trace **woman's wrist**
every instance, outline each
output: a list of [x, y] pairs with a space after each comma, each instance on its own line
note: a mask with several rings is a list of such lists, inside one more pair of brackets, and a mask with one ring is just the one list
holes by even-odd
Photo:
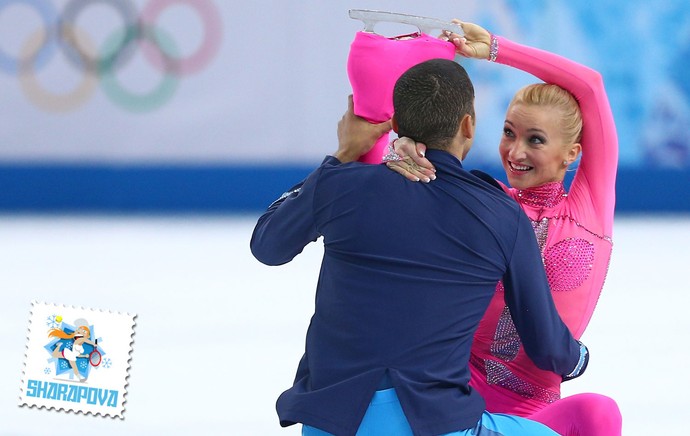
[[489, 55], [488, 60], [495, 63], [498, 55], [499, 46], [497, 36], [491, 33], [490, 34], [490, 42]]
[[385, 163], [386, 162], [394, 162], [403, 160], [403, 158], [396, 152], [395, 147], [395, 142], [398, 140], [396, 139], [388, 143], [387, 152], [383, 157], [382, 161]]

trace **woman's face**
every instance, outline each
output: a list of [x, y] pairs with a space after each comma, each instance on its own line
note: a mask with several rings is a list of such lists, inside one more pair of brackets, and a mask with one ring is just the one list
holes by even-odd
[[572, 150], [572, 144], [568, 145], [564, 141], [559, 127], [560, 111], [549, 107], [527, 105], [518, 103], [508, 108], [503, 133], [499, 147], [499, 151], [509, 184], [515, 189], [524, 189], [542, 185], [546, 183], [563, 180], [567, 166], [564, 162], [572, 163], [579, 152], [579, 144], [576, 151]]
[[75, 332], [75, 340], [81, 339], [82, 338], [87, 339], [88, 335], [88, 331], [82, 327], [79, 327]]

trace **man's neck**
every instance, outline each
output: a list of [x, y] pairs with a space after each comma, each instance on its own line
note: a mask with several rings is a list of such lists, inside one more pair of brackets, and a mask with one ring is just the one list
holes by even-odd
[[456, 157], [456, 158], [462, 162], [464, 159], [467, 153], [466, 152], [466, 148], [464, 144], [452, 144], [451, 146], [444, 150], [445, 151]]

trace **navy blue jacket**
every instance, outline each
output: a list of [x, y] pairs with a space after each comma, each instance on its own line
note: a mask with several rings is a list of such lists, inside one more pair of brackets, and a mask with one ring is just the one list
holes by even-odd
[[532, 226], [518, 205], [504, 193], [463, 169], [459, 160], [447, 152], [428, 149], [427, 156], [437, 168], [437, 179], [430, 183], [412, 183], [382, 165], [344, 164], [330, 156], [304, 181], [271, 205], [258, 222], [250, 242], [253, 255], [267, 265], [281, 265], [293, 259], [307, 244], [323, 236], [324, 255], [317, 287], [315, 309], [307, 334], [305, 352], [299, 364], [294, 384], [277, 401], [278, 416], [283, 427], [300, 422], [337, 435], [354, 435], [374, 393], [383, 383], [394, 386], [405, 414], [416, 435], [440, 434], [474, 427], [486, 407], [482, 397], [468, 385], [470, 377], [468, 362], [473, 336], [500, 279], [504, 280], [505, 298], [526, 351], [538, 367], [564, 375], [571, 373], [581, 360], [581, 349], [555, 311]]

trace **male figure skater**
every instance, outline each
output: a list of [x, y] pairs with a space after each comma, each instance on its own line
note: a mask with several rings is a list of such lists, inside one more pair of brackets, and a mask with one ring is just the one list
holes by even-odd
[[[303, 434], [439, 435], [556, 434], [543, 425], [522, 418], [486, 413], [483, 399], [468, 384], [470, 377], [468, 362], [473, 335], [500, 279], [504, 279], [505, 299], [525, 349], [538, 367], [557, 373], [567, 380], [583, 373], [588, 360], [587, 349], [573, 338], [555, 310], [531, 225], [519, 206], [501, 191], [462, 168], [462, 161], [472, 146], [474, 135], [474, 88], [465, 70], [452, 60], [434, 59], [411, 68], [395, 83], [393, 129], [399, 134], [427, 144], [427, 157], [437, 169], [435, 183], [411, 183], [384, 166], [350, 162], [358, 156], [346, 155], [343, 145], [302, 182], [275, 201], [257, 223], [250, 245], [255, 258], [266, 264], [279, 265], [290, 261], [310, 242], [323, 236], [324, 254], [316, 294], [315, 310], [307, 333], [305, 354], [300, 362], [293, 386], [282, 394], [276, 403], [281, 426], [304, 423]], [[351, 115], [351, 106], [342, 123]]]

